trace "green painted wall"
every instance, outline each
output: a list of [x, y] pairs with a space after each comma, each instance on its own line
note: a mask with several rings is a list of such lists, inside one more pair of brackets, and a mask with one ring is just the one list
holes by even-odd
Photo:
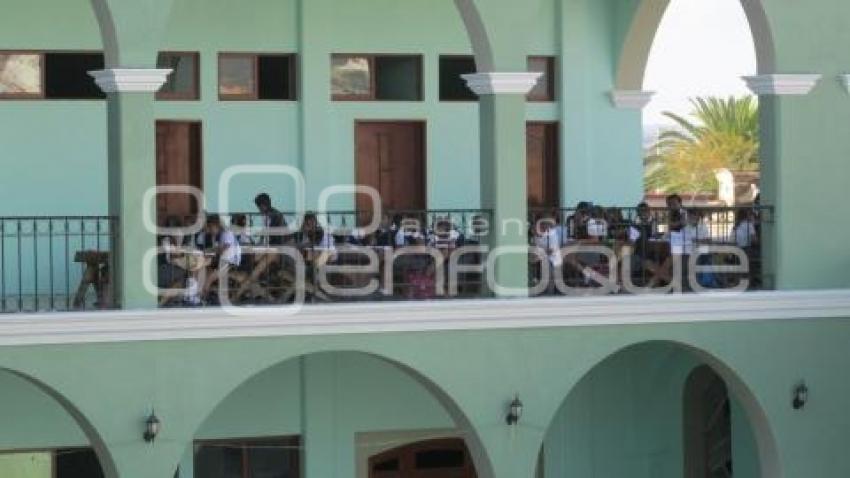
[[[321, 186], [353, 182], [353, 124], [355, 119], [416, 119], [428, 121], [428, 206], [435, 208], [467, 208], [479, 206], [479, 165], [478, 106], [474, 103], [438, 102], [438, 55], [471, 53], [468, 37], [452, 0], [414, 0], [400, 4], [388, 0], [314, 1], [301, 7], [296, 0], [252, 2], [252, 8], [236, 8], [226, 0], [178, 0], [174, 2], [159, 49], [201, 52], [201, 101], [156, 102], [155, 118], [203, 121], [204, 182], [210, 210], [219, 208], [218, 181], [222, 170], [237, 164], [281, 164], [305, 167], [309, 186], [308, 197], [315, 201]], [[583, 198], [629, 205], [639, 196], [639, 155], [632, 146], [637, 115], [615, 111], [606, 96], [612, 80], [610, 18], [602, 2], [546, 0], [530, 6], [533, 32], [527, 39], [527, 54], [560, 55], [559, 104], [528, 104], [528, 120], [563, 122], [563, 200], [566, 205]], [[3, 186], [13, 200], [0, 204], [0, 215], [106, 214], [106, 107], [103, 101], [1, 101], [0, 110], [0, 144], [4, 144], [2, 161], [12, 169]], [[330, 52], [413, 53], [424, 55], [424, 102], [330, 102], [328, 75]], [[7, 12], [0, 21], [0, 49], [102, 49], [97, 23], [88, 1], [38, 0]], [[220, 102], [217, 93], [217, 55], [218, 51], [301, 52], [300, 102]], [[282, 208], [293, 206], [293, 187], [288, 179], [257, 175], [236, 178], [230, 200], [233, 209], [251, 209], [254, 192], [271, 190]], [[54, 17], [63, 17], [62, 28], [55, 28]], [[341, 199], [335, 206], [350, 207], [350, 201]], [[612, 142], [611, 129], [623, 132]], [[612, 166], [623, 173], [611, 176]]]
[[[151, 478], [172, 472], [200, 429], [217, 434], [294, 429], [298, 422], [281, 397], [297, 402], [296, 368], [289, 359], [316, 352], [344, 350], [378, 354], [411, 367], [416, 375], [407, 376], [381, 362], [348, 354], [306, 356], [303, 383], [301, 403], [307, 405], [301, 416], [302, 433], [309, 439], [306, 454], [315, 476], [319, 465], [345, 476], [354, 466], [352, 448], [353, 432], [396, 428], [445, 428], [450, 424], [433, 399], [417, 384], [423, 380], [452, 415], [465, 417], [457, 424], [471, 441], [485, 447], [495, 470], [516, 468], [531, 476], [539, 447], [548, 429], [547, 459], [578, 473], [593, 469], [609, 477], [628, 466], [637, 466], [643, 476], [675, 476], [678, 463], [681, 384], [694, 362], [678, 348], [643, 347], [603, 363], [607, 357], [629, 345], [661, 340], [679, 342], [706, 352], [733, 373], [730, 386], [742, 383], [763, 411], [774, 436], [783, 476], [844, 477], [850, 472], [844, 445], [850, 437], [850, 415], [846, 410], [850, 385], [844, 374], [835, 374], [850, 364], [850, 330], [845, 319], [570, 328], [530, 330], [414, 333], [26, 347], [0, 348], [0, 365], [37, 377], [72, 403], [88, 420], [105, 443], [118, 469], [128, 476]], [[0, 432], [5, 447], [52, 445], [55, 436], [10, 432]], [[154, 447], [141, 441], [141, 423], [153, 405], [165, 426]], [[512, 429], [504, 424], [505, 405], [517, 391], [526, 405], [520, 425]], [[811, 398], [805, 409], [797, 412], [790, 407], [790, 390], [803, 377], [809, 385]], [[43, 402], [22, 398], [15, 414], [29, 418], [46, 410]], [[752, 442], [737, 433], [736, 457], [751, 456]], [[245, 428], [234, 418], [239, 400], [248, 408]], [[743, 470], [755, 468], [741, 459]]]

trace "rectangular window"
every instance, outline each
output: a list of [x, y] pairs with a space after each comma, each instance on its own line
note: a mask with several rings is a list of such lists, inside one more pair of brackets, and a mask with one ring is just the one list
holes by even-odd
[[102, 99], [106, 97], [88, 73], [90, 71], [104, 69], [104, 57], [102, 53], [62, 53], [45, 53], [44, 57], [45, 73], [45, 97], [49, 99]]
[[93, 52], [28, 52], [24, 53], [8, 52], [0, 52], [0, 98], [86, 99], [102, 99], [106, 97], [87, 72], [104, 68], [103, 53]]
[[41, 98], [44, 92], [43, 81], [43, 55], [39, 53], [24, 53], [0, 52], [0, 98]]
[[96, 454], [92, 448], [69, 448], [67, 449], [44, 450], [21, 452], [0, 452], [0, 476], [4, 477], [39, 478], [103, 478], [103, 472]]
[[528, 72], [538, 72], [542, 74], [537, 83], [530, 92], [527, 97], [527, 101], [538, 102], [550, 102], [555, 100], [555, 58], [546, 56], [532, 56], [528, 58]]
[[386, 101], [422, 101], [422, 57], [414, 55], [352, 55], [334, 54], [331, 58], [331, 92], [333, 100]]
[[259, 54], [237, 53], [219, 53], [219, 99], [224, 100], [267, 100], [290, 101], [296, 100], [295, 77], [295, 56], [290, 54]]
[[475, 61], [473, 56], [441, 56], [439, 62], [440, 70], [439, 74], [440, 92], [440, 101], [478, 101], [478, 96], [468, 88], [466, 82], [461, 75], [475, 73], [477, 70]]
[[205, 441], [195, 442], [194, 469], [195, 476], [207, 478], [264, 478], [268, 477], [285, 478], [300, 478], [300, 437], [284, 437], [278, 438], [244, 439]]
[[200, 81], [199, 74], [200, 69], [198, 52], [160, 52], [157, 61], [157, 68], [165, 68], [173, 70], [166, 82], [155, 96], [159, 100], [198, 100], [200, 96], [199, 87]]

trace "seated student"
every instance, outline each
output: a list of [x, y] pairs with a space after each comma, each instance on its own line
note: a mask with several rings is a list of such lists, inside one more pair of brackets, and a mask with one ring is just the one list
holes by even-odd
[[625, 220], [621, 208], [610, 208], [606, 210], [606, 220], [608, 224], [608, 228], [609, 238], [621, 242], [628, 240], [628, 225]]
[[247, 225], [247, 216], [244, 214], [234, 214], [231, 220], [231, 224], [234, 234], [236, 234], [238, 243], [243, 246], [248, 246], [255, 245], [255, 240], [250, 234]]
[[457, 248], [462, 241], [462, 235], [456, 230], [451, 222], [448, 218], [438, 218], [428, 238], [428, 244], [433, 247], [443, 250], [452, 250]]
[[687, 220], [687, 210], [683, 206], [683, 201], [680, 195], [675, 193], [667, 196], [666, 201], [668, 216], [669, 221], [669, 215], [676, 211], [678, 212], [679, 221], [683, 228]]
[[304, 217], [300, 230], [295, 236], [296, 245], [302, 247], [318, 249], [331, 250], [335, 249], [334, 239], [332, 235], [324, 230], [318, 223], [318, 219], [315, 213], [307, 213]]
[[577, 240], [586, 236], [586, 223], [590, 216], [590, 211], [592, 207], [591, 203], [585, 201], [581, 201], [577, 205], [574, 213], [567, 218], [565, 224], [567, 231], [566, 237], [575, 240]]
[[608, 229], [609, 229], [605, 214], [605, 210], [599, 206], [595, 206], [591, 210], [585, 226], [587, 238], [595, 242], [599, 242], [606, 239], [608, 236]]
[[204, 233], [212, 245], [212, 249], [215, 253], [217, 261], [208, 272], [207, 277], [202, 292], [205, 297], [208, 294], [212, 285], [218, 280], [227, 280], [227, 274], [233, 268], [238, 268], [241, 262], [241, 258], [242, 252], [241, 247], [233, 232], [224, 228], [218, 215], [213, 214], [208, 216]]
[[558, 229], [556, 226], [554, 217], [548, 214], [544, 214], [532, 226], [531, 232], [534, 246], [546, 256], [546, 260], [539, 263], [540, 269], [539, 275], [542, 281], [544, 273], [543, 270], [547, 270], [548, 281], [546, 285], [545, 292], [547, 294], [553, 293], [555, 289], [555, 274], [559, 272], [564, 259], [561, 254], [561, 242]]
[[[707, 252], [706, 244], [711, 240], [711, 234], [709, 228], [703, 221], [703, 216], [702, 212], [696, 209], [688, 210], [687, 223], [683, 230], [684, 242], [684, 254], [689, 257], [693, 254]], [[717, 283], [714, 274], [709, 272], [701, 272], [696, 275], [697, 282], [704, 287], [716, 287]], [[713, 259], [711, 255], [707, 254], [701, 254], [697, 260], [697, 264], [702, 265], [708, 265], [712, 263]]]
[[410, 245], [424, 245], [425, 241], [425, 236], [423, 233], [421, 223], [417, 218], [412, 217], [400, 218], [395, 235], [394, 242], [396, 247], [402, 247]]
[[[193, 302], [195, 298], [192, 293], [188, 293], [192, 285], [197, 293], [196, 282], [191, 282], [193, 279], [186, 267], [188, 262], [179, 260], [184, 254], [187, 241], [181, 231], [167, 235], [160, 235], [158, 241], [161, 252], [157, 255], [158, 271], [158, 287], [164, 290], [160, 298], [160, 305], [165, 305], [180, 296], [181, 292], [172, 292], [179, 289], [184, 292], [184, 301]], [[170, 216], [165, 219], [164, 227], [170, 229], [178, 229], [183, 227], [182, 221], [176, 216]], [[185, 287], [189, 281], [189, 287]]]
[[271, 197], [266, 193], [261, 193], [256, 196], [254, 202], [260, 214], [262, 215], [264, 231], [258, 245], [279, 246], [284, 244], [284, 234], [280, 229], [286, 228], [287, 224], [282, 213], [272, 206]]

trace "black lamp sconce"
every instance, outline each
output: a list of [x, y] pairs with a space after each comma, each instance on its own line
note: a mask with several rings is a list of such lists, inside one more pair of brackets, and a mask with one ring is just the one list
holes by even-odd
[[161, 423], [160, 419], [156, 416], [155, 412], [152, 410], [150, 415], [146, 418], [145, 423], [145, 429], [143, 434], [143, 438], [145, 442], [152, 443], [156, 438], [160, 431], [161, 427]]
[[521, 417], [523, 409], [523, 404], [520, 400], [518, 394], [514, 398], [510, 403], [508, 413], [506, 417], [506, 423], [510, 426], [517, 424]]
[[803, 408], [806, 404], [808, 400], [808, 388], [804, 381], [802, 381], [794, 388], [793, 395], [792, 406], [795, 410], [799, 410]]

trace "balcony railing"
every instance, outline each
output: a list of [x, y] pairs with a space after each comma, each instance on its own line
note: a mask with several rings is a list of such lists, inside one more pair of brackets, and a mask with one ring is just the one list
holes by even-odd
[[[762, 226], [773, 223], [773, 208], [764, 206], [695, 208], [675, 210], [642, 208], [608, 208], [588, 206], [580, 208], [530, 211], [529, 243], [535, 253], [531, 260], [530, 287], [540, 294], [575, 293], [579, 294], [711, 290], [767, 289], [772, 287], [772, 277], [766, 273], [762, 263]], [[557, 276], [564, 281], [553, 280]]]
[[[207, 215], [199, 218], [169, 219], [168, 229], [160, 230], [159, 248], [150, 251], [157, 259], [156, 277], [140, 278], [151, 291], [158, 291], [160, 307], [318, 303], [350, 301], [414, 300], [489, 297], [499, 284], [488, 283], [488, 264], [494, 264], [489, 235], [521, 224], [493, 225], [491, 212], [483, 210], [425, 210], [388, 212], [372, 223], [370, 214], [340, 212], [300, 215], [292, 213]], [[762, 226], [773, 221], [770, 207], [688, 209], [678, 212], [629, 208], [596, 208], [531, 210], [527, 224], [529, 241], [529, 294], [534, 295], [575, 295], [659, 292], [742, 288], [765, 289], [773, 284], [761, 261]], [[111, 284], [114, 220], [104, 217], [55, 217], [47, 218], [0, 218], [0, 313], [100, 309], [115, 305]], [[239, 243], [239, 254], [223, 245], [232, 239]]]
[[112, 248], [115, 228], [114, 220], [108, 217], [91, 216], [87, 217], [0, 217], [0, 313], [97, 309], [112, 307], [113, 302], [110, 274], [113, 269], [109, 252]]

